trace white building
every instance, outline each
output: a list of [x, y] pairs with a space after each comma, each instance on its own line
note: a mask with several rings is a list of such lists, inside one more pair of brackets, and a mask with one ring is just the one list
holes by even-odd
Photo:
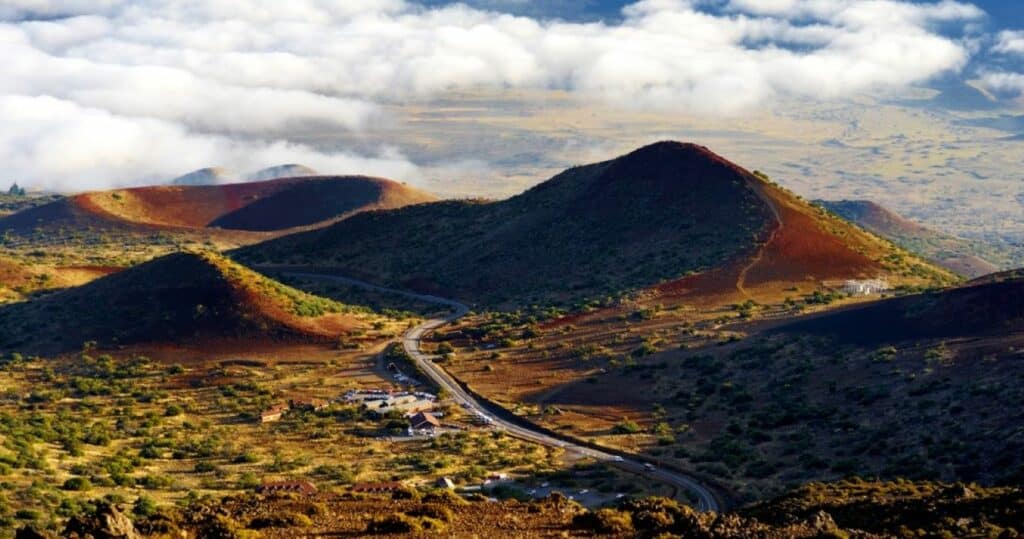
[[852, 296], [863, 295], [869, 295], [881, 293], [890, 290], [891, 288], [887, 280], [883, 279], [870, 279], [866, 280], [846, 280], [841, 290], [847, 294]]

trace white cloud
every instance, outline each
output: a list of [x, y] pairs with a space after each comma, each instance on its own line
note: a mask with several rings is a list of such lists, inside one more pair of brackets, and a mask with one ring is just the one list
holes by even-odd
[[998, 34], [997, 41], [992, 50], [996, 52], [1006, 54], [1024, 55], [1024, 31], [1003, 31]]
[[1024, 74], [998, 71], [999, 72], [987, 72], [983, 73], [980, 80], [985, 88], [998, 95], [1014, 98], [1024, 98]]
[[298, 161], [319, 170], [343, 174], [369, 174], [413, 180], [419, 178], [419, 170], [395, 150], [389, 150], [376, 157], [363, 157], [342, 152], [334, 153], [321, 152], [307, 146], [280, 141], [269, 142], [236, 140], [225, 136], [193, 133], [177, 124], [157, 119], [124, 117], [51, 97], [0, 96], [0, 115], [5, 126], [0, 132], [0, 157], [6, 176], [34, 188], [69, 191], [141, 184], [148, 181], [162, 181], [190, 170], [218, 164], [234, 169], [256, 169], [287, 162]]
[[[705, 114], [736, 114], [784, 95], [828, 99], [905, 86], [964, 66], [970, 54], [965, 41], [936, 33], [934, 25], [974, 21], [983, 14], [974, 6], [949, 0], [929, 4], [892, 0], [731, 0], [724, 13], [703, 12], [704, 0], [642, 0], [625, 8], [621, 23], [575, 23], [519, 17], [457, 5], [430, 9], [399, 0], [292, 0], [284, 3], [255, 0], [7, 0], [0, 10], [0, 41], [6, 61], [0, 63], [0, 95], [5, 99], [46, 96], [76, 109], [76, 120], [90, 119], [117, 129], [173, 130], [172, 141], [215, 144], [218, 151], [232, 151], [231, 139], [238, 134], [268, 139], [267, 147], [296, 152], [279, 160], [332, 170], [300, 158], [304, 147], [288, 143], [292, 134], [311, 122], [358, 132], [381, 120], [379, 103], [436, 96], [456, 89], [557, 88], [624, 106], [665, 107]], [[92, 161], [82, 158], [57, 164], [21, 161], [28, 176], [39, 178], [55, 173], [120, 177], [127, 169], [145, 175], [146, 166], [118, 167], [114, 158]], [[10, 118], [0, 115], [7, 137], [36, 148], [22, 133], [9, 133]], [[196, 167], [225, 162], [206, 152], [199, 152], [211, 161], [196, 163]], [[113, 138], [120, 144], [131, 146], [131, 140]]]

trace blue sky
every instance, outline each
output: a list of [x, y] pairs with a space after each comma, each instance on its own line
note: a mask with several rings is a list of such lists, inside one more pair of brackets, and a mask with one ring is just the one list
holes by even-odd
[[[972, 37], [977, 39], [976, 49], [963, 69], [952, 75], [947, 73], [926, 83], [937, 89], [947, 89], [952, 82], [973, 79], [994, 71], [1024, 72], [1024, 54], [1006, 54], [992, 51], [993, 43], [998, 40], [1001, 32], [1017, 32], [1024, 43], [1024, 0], [958, 0], [963, 4], [973, 5], [984, 11], [986, 15], [974, 22], [976, 27], [971, 29]], [[426, 6], [442, 6], [459, 4], [536, 18], [556, 18], [568, 21], [588, 22], [602, 21], [612, 25], [622, 21], [622, 9], [638, 0], [462, 0], [458, 3], [447, 0], [414, 0]], [[730, 0], [700, 0], [693, 2], [706, 12], [719, 14], [724, 13], [722, 7]], [[1013, 88], [1004, 94], [1011, 95], [1023, 93], [1024, 80], [1018, 77], [1014, 82]], [[957, 0], [907, 0], [907, 3], [936, 5], [941, 2], [953, 2]], [[955, 24], [948, 28], [950, 37], [962, 37], [962, 26]], [[748, 0], [750, 4], [778, 4], [776, 0]], [[965, 101], [961, 106], [970, 108], [970, 101]], [[937, 31], [944, 34], [946, 29], [939, 27]]]
[[[592, 20], [598, 18], [617, 18], [623, 6], [632, 2], [620, 0], [462, 0], [466, 4], [491, 9], [533, 16], [551, 16], [577, 20]], [[971, 2], [984, 10], [991, 16], [993, 25], [998, 28], [1024, 28], [1024, 3], [1019, 0], [979, 0]], [[444, 0], [425, 0], [423, 4], [434, 5], [454, 3]]]

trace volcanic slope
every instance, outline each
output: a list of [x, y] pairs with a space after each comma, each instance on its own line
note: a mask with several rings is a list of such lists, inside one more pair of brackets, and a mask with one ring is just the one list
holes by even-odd
[[[581, 347], [572, 340], [563, 355], [581, 351], [573, 362], [580, 374], [556, 387], [551, 385], [563, 363], [547, 358], [544, 373], [505, 350], [491, 373], [470, 363], [461, 347], [446, 366], [478, 391], [501, 396], [501, 387], [522, 387], [516, 400], [536, 408], [533, 418], [552, 430], [620, 448], [636, 448], [679, 468], [710, 473], [744, 500], [762, 499], [789, 485], [850, 476], [984, 482], [988, 484], [1019, 484], [1024, 476], [1024, 433], [1020, 430], [1024, 398], [1024, 280], [1010, 278], [997, 282], [965, 285], [943, 291], [892, 298], [786, 320], [756, 320], [725, 325], [745, 337], [731, 344], [723, 341], [699, 347], [665, 346], [662, 351], [625, 358], [606, 346]], [[557, 357], [560, 350], [534, 338], [529, 347]], [[614, 432], [627, 412], [639, 427], [628, 432]], [[658, 431], [658, 424], [676, 428]]]
[[450, 201], [358, 215], [324, 229], [294, 235], [239, 250], [236, 256], [249, 263], [329, 266], [335, 271], [393, 286], [409, 287], [491, 305], [553, 303], [602, 298], [656, 285], [659, 295], [674, 296], [715, 293], [728, 297], [776, 292], [795, 283], [818, 285], [823, 280], [888, 275], [898, 283], [932, 284], [951, 281], [954, 277], [837, 218], [698, 145], [662, 141], [610, 161], [570, 169], [514, 198], [498, 202]]
[[314, 225], [370, 209], [385, 209], [434, 200], [433, 196], [393, 181], [359, 176], [325, 176], [280, 179], [269, 181], [209, 186], [156, 186], [84, 193], [12, 215], [0, 220], [0, 230], [30, 230], [39, 227], [117, 228], [134, 227], [146, 230], [219, 228], [232, 230], [267, 232]]
[[365, 310], [308, 294], [283, 285], [210, 252], [191, 252], [171, 254], [81, 286], [36, 299], [0, 308], [0, 349], [9, 351], [51, 353], [76, 349], [87, 341], [96, 341], [101, 345], [172, 342], [195, 343], [210, 340], [284, 340], [324, 341], [334, 339], [352, 330], [366, 330], [375, 316]]
[[901, 216], [871, 201], [865, 200], [852, 200], [830, 201], [819, 200], [814, 202], [873, 233], [890, 240], [900, 246], [956, 273], [972, 278], [999, 271], [999, 263], [1011, 262], [1000, 255], [996, 249], [980, 242], [976, 242], [935, 231]]
[[961, 286], [937, 292], [906, 296], [873, 303], [866, 306], [849, 308], [797, 321], [783, 328], [784, 332], [812, 333], [837, 337], [846, 342], [865, 344], [895, 343], [925, 339], [969, 339], [977, 341], [992, 335], [1001, 336], [1024, 333], [1024, 279], [1019, 272], [1007, 272], [979, 279]]

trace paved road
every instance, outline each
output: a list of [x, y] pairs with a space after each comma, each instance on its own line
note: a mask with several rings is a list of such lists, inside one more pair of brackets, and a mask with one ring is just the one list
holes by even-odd
[[710, 489], [691, 477], [677, 472], [659, 468], [652, 468], [641, 461], [598, 450], [554, 437], [537, 430], [533, 430], [505, 420], [491, 413], [459, 384], [449, 373], [435, 363], [431, 356], [421, 351], [420, 344], [423, 337], [442, 326], [460, 318], [470, 311], [466, 305], [449, 299], [386, 288], [344, 277], [321, 274], [285, 272], [287, 276], [336, 282], [362, 287], [377, 291], [400, 295], [414, 299], [447, 306], [453, 309], [452, 313], [444, 317], [434, 318], [408, 330], [402, 337], [402, 343], [405, 350], [413, 359], [422, 371], [440, 387], [445, 389], [453, 400], [469, 412], [483, 418], [495, 428], [521, 439], [552, 447], [559, 447], [573, 453], [607, 463], [627, 471], [651, 478], [689, 492], [697, 501], [697, 509], [703, 511], [721, 511], [718, 499]]

